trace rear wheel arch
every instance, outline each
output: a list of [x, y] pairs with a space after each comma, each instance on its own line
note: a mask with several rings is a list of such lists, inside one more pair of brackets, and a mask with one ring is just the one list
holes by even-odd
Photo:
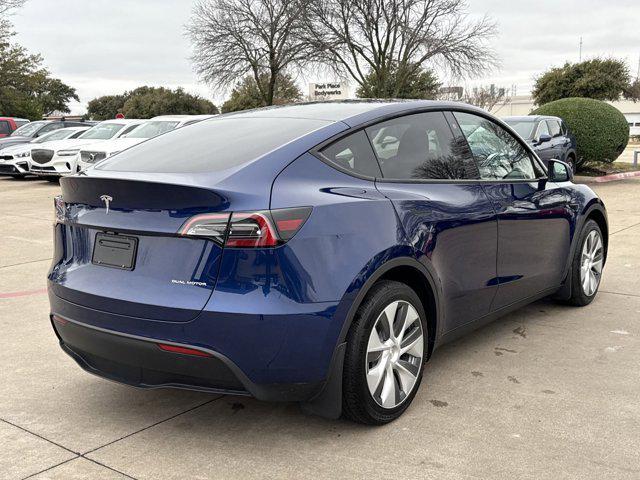
[[382, 280], [394, 280], [405, 284], [415, 291], [421, 301], [427, 317], [428, 339], [428, 350], [426, 358], [430, 357], [434, 347], [438, 333], [440, 307], [439, 302], [440, 297], [435, 278], [428, 268], [414, 258], [406, 257], [400, 257], [388, 261], [381, 266], [371, 275], [360, 289], [347, 314], [338, 343], [344, 342], [350, 329], [358, 308], [375, 284]]

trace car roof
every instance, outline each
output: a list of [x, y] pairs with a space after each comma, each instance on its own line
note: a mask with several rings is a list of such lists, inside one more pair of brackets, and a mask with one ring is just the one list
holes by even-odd
[[463, 110], [487, 114], [484, 110], [459, 102], [424, 100], [370, 99], [350, 100], [309, 102], [280, 106], [266, 107], [221, 115], [215, 118], [293, 118], [325, 121], [329, 123], [342, 122], [351, 126], [375, 120], [385, 116], [400, 115], [409, 113], [413, 110], [444, 109]]
[[110, 120], [106, 120], [99, 122], [100, 124], [109, 123], [125, 124], [142, 123], [147, 121], [149, 120], [135, 119], [108, 119]]
[[216, 115], [210, 114], [205, 115], [165, 115], [157, 116], [145, 121], [160, 121], [158, 120], [167, 121], [180, 121], [194, 119], [205, 119], [214, 117]]
[[14, 117], [0, 116], [0, 120], [8, 120], [21, 121], [30, 122], [30, 120], [24, 118]]
[[511, 116], [503, 117], [504, 122], [509, 120], [514, 121], [529, 122], [527, 121], [534, 122], [545, 119], [562, 120], [558, 117], [553, 116], [533, 115], [527, 116]]

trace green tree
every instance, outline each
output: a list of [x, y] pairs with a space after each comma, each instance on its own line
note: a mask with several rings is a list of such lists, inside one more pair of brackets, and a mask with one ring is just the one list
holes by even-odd
[[142, 86], [134, 90], [126, 92], [120, 95], [108, 95], [91, 100], [88, 105], [88, 114], [92, 119], [101, 120], [113, 118], [120, 112], [128, 118], [137, 118], [146, 119], [161, 115], [175, 115], [218, 114], [218, 109], [212, 102], [196, 95], [189, 94], [180, 87], [174, 90], [161, 87]]
[[9, 37], [0, 38], [0, 111], [3, 115], [23, 117], [34, 120], [57, 111], [65, 113], [69, 112], [68, 103], [73, 99], [79, 101], [75, 89], [65, 84], [59, 79], [51, 77], [49, 71], [41, 66], [43, 61], [42, 56], [30, 54], [24, 47], [11, 43]]
[[[247, 76], [237, 84], [232, 91], [230, 97], [222, 106], [222, 113], [225, 113], [261, 107], [269, 105], [265, 100], [257, 83], [252, 76]], [[276, 84], [276, 88], [272, 104], [279, 105], [300, 101], [302, 98], [302, 93], [293, 80], [289, 75], [284, 74], [278, 77]], [[269, 82], [269, 75], [264, 75], [259, 78], [265, 84]]]
[[629, 126], [623, 114], [617, 109], [609, 104], [596, 100], [584, 98], [566, 98], [546, 104], [531, 113], [533, 115], [548, 115], [562, 118], [576, 138], [578, 149], [578, 167], [585, 163], [614, 162], [624, 151], [629, 140]]
[[573, 97], [590, 98], [605, 101], [615, 101], [620, 99], [623, 94], [631, 92], [631, 79], [628, 66], [624, 61], [611, 58], [606, 59], [597, 58], [574, 64], [567, 62], [563, 67], [553, 68], [537, 78], [532, 95], [537, 105], [542, 105], [556, 100]]
[[95, 120], [104, 120], [116, 118], [116, 115], [123, 112], [124, 105], [128, 97], [124, 94], [120, 95], [109, 95], [96, 98], [92, 100], [88, 103], [88, 113], [89, 117]]
[[[395, 68], [383, 75], [378, 75], [373, 69], [364, 79], [364, 83], [357, 89], [356, 96], [360, 98], [388, 98], [411, 99], [435, 99], [441, 86], [435, 73], [431, 70], [413, 69], [406, 74]], [[400, 76], [404, 81], [399, 81]]]

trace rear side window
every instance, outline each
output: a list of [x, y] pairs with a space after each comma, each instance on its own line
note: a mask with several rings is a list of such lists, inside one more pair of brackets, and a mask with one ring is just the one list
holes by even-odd
[[323, 149], [321, 152], [323, 156], [330, 160], [330, 162], [349, 173], [370, 177], [380, 177], [381, 173], [374, 154], [368, 139], [364, 131], [359, 131], [340, 140]]
[[7, 134], [11, 133], [11, 128], [9, 122], [5, 121], [0, 121], [0, 134]]
[[431, 179], [446, 180], [460, 180], [477, 178], [477, 167], [469, 151], [463, 136], [454, 136], [443, 112], [429, 112], [401, 117], [367, 128], [367, 133], [372, 143], [385, 178], [400, 180], [427, 180]]
[[328, 121], [292, 118], [256, 118], [230, 116], [225, 118], [218, 118], [197, 123], [187, 128], [180, 128], [159, 136], [128, 149], [105, 161], [95, 168], [102, 170], [115, 171], [173, 173], [191, 173], [220, 171], [233, 168], [249, 162], [279, 147], [311, 132], [332, 123]]

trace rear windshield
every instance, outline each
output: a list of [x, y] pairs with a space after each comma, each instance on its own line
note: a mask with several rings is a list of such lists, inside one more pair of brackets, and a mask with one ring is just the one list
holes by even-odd
[[177, 129], [131, 148], [99, 164], [96, 168], [101, 170], [114, 171], [175, 173], [211, 172], [229, 169], [251, 161], [293, 140], [322, 127], [332, 122], [319, 120], [284, 118], [256, 118], [228, 117], [209, 120], [195, 124], [187, 128]]

